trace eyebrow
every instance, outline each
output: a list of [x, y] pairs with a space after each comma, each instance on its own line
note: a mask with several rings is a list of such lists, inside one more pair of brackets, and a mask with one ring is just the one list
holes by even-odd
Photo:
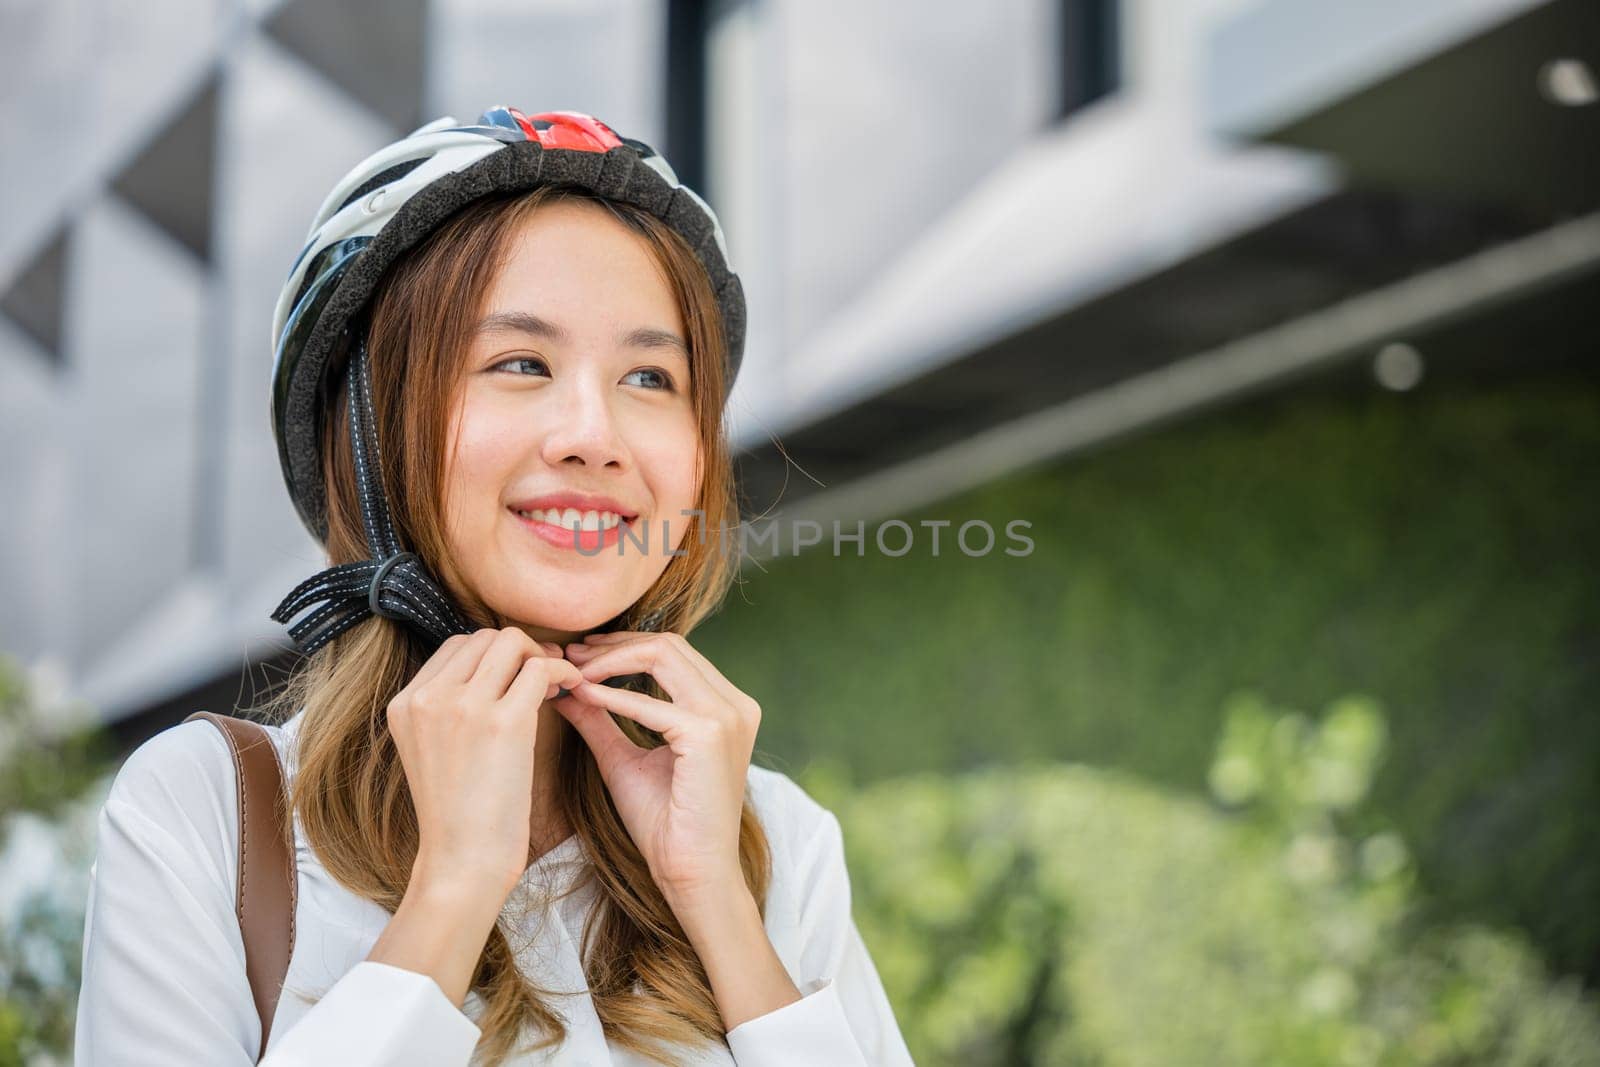
[[[569, 331], [559, 325], [530, 312], [522, 311], [500, 311], [488, 315], [476, 325], [475, 334], [510, 331], [542, 338], [558, 344], [570, 343]], [[655, 348], [677, 348], [687, 357], [689, 349], [685, 341], [673, 331], [651, 327], [638, 327], [618, 337], [619, 343], [626, 347]]]

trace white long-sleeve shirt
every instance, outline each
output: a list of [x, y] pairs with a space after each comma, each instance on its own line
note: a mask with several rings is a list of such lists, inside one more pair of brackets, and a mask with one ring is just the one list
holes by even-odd
[[[169, 728], [140, 745], [119, 768], [100, 814], [84, 931], [83, 972], [75, 1039], [79, 1067], [177, 1064], [235, 1067], [256, 1062], [261, 1028], [248, 983], [236, 909], [238, 840], [235, 770], [226, 741], [213, 724], [198, 719]], [[837, 819], [782, 772], [751, 766], [749, 794], [772, 845], [773, 871], [764, 920], [768, 935], [803, 999], [742, 1023], [727, 1033], [726, 1046], [683, 1048], [682, 1064], [751, 1067], [902, 1067], [913, 1064], [877, 972], [852, 918], [841, 831]], [[295, 945], [262, 1067], [467, 1067], [480, 1033], [481, 998], [473, 991], [458, 1009], [430, 976], [365, 959], [392, 914], [334, 882], [311, 851], [296, 820], [297, 897]], [[566, 887], [585, 862], [574, 836], [533, 862], [505, 904], [521, 936], [513, 940], [519, 966], [535, 983], [567, 993], [551, 1005], [569, 1020], [567, 1041], [516, 1063], [634, 1067], [647, 1062], [605, 1041], [578, 957], [583, 920], [594, 900], [592, 887], [550, 904], [546, 887]], [[269, 729], [289, 775], [293, 775], [295, 718]]]

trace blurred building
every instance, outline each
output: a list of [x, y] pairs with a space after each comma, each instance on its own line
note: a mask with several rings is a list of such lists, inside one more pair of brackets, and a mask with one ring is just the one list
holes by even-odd
[[441, 113], [469, 121], [488, 105], [584, 110], [658, 146], [720, 212], [751, 303], [748, 355], [730, 410], [749, 507], [790, 518], [871, 520], [1239, 398], [1277, 388], [1410, 388], [1422, 377], [1517, 375], [1556, 364], [1591, 373], [1599, 251], [1600, 11], [1590, 0], [1262, 0], [997, 0], [984, 4], [819, 0], [354, 0], [168, 0], [143, 6], [71, 0], [8, 6], [0, 19], [0, 486], [0, 647], [52, 668], [130, 737], [250, 694], [244, 665], [283, 655], [287, 643], [267, 614], [290, 587], [323, 565], [283, 491], [267, 413], [271, 306], [320, 198], [363, 155]]

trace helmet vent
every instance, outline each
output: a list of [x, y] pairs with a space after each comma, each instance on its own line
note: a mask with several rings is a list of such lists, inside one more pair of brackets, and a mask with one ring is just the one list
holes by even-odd
[[420, 157], [396, 164], [379, 172], [360, 185], [340, 204], [335, 214], [372, 191], [398, 180], [424, 162], [429, 157]]

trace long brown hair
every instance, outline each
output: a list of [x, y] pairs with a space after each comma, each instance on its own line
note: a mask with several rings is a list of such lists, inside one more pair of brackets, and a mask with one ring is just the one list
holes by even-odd
[[[686, 634], [720, 606], [738, 565], [719, 534], [737, 525], [737, 499], [722, 417], [726, 349], [720, 313], [705, 271], [685, 241], [657, 218], [637, 208], [564, 185], [477, 200], [450, 219], [389, 271], [373, 300], [368, 346], [383, 479], [398, 538], [450, 586], [472, 627], [507, 625], [474, 593], [454, 582], [443, 517], [449, 427], [468, 339], [520, 223], [542, 205], [573, 196], [600, 204], [644, 241], [675, 293], [688, 335], [692, 399], [699, 429], [702, 463], [699, 509], [676, 556], [638, 602], [595, 630], [654, 628]], [[394, 912], [403, 898], [419, 844], [419, 830], [403, 767], [387, 727], [386, 705], [424, 663], [430, 651], [410, 631], [390, 619], [367, 619], [302, 661], [268, 712], [284, 718], [303, 708], [290, 800], [307, 840], [330, 875], [347, 889]], [[623, 825], [587, 746], [564, 718], [554, 793], [587, 861], [570, 891], [591, 886], [598, 891], [583, 932], [581, 955], [590, 995], [608, 1041], [650, 1058], [672, 1063], [670, 1045], [721, 1041], [725, 1033], [704, 968]], [[485, 945], [470, 986], [484, 1001], [477, 1054], [489, 1065], [515, 1054], [524, 1026], [543, 1036], [530, 1051], [564, 1042], [567, 1026], [547, 1000], [555, 992], [535, 986], [515, 965], [510, 920], [503, 915]], [[328, 557], [333, 564], [366, 559], [342, 387], [331, 396], [322, 436], [328, 503]], [[748, 800], [741, 817], [739, 848], [744, 877], [763, 914], [772, 865], [766, 836]], [[629, 739], [648, 749], [665, 743], [660, 734], [613, 713]], [[640, 685], [660, 698], [665, 695], [647, 677]]]

